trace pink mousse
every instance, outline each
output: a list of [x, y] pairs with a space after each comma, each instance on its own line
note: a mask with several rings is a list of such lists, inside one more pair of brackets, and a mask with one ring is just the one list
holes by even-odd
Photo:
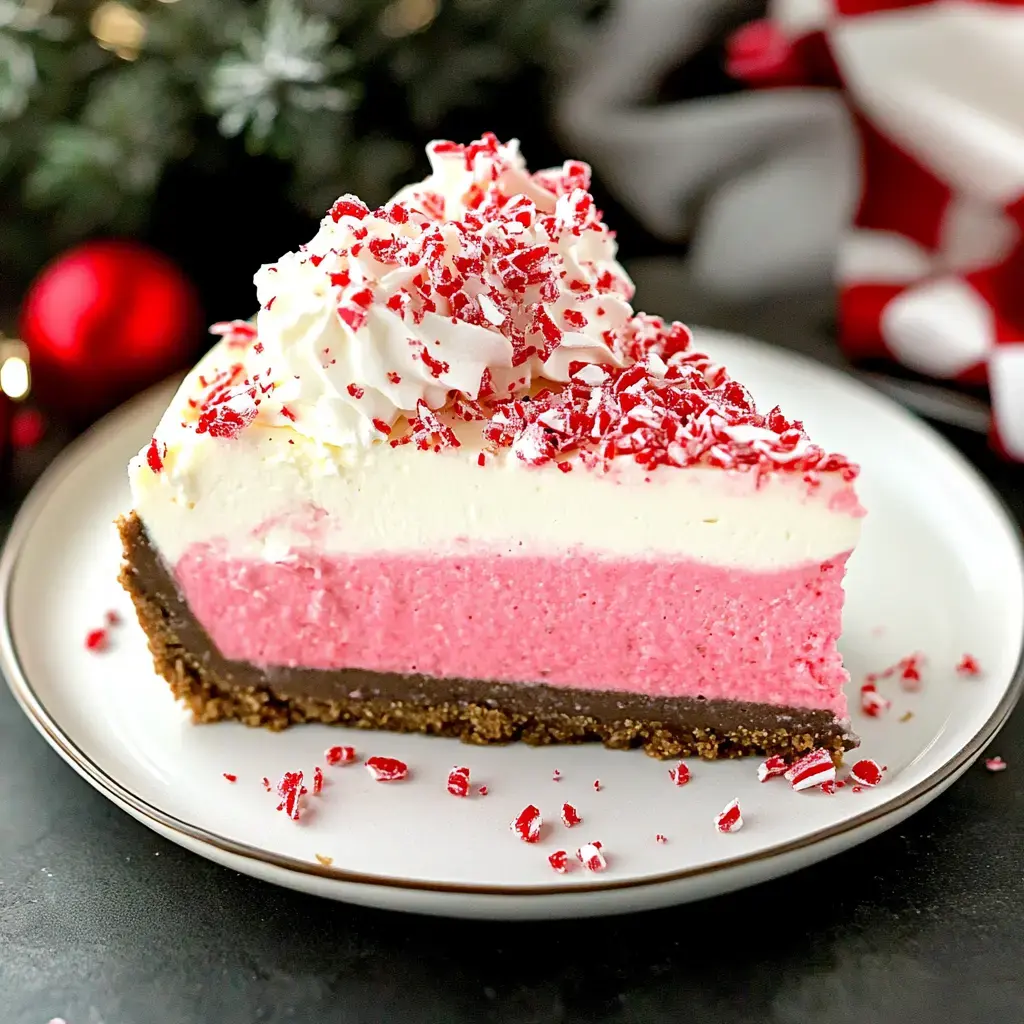
[[356, 668], [384, 672], [545, 684], [566, 688], [618, 690], [663, 697], [689, 695], [789, 705], [847, 714], [842, 687], [848, 678], [836, 648], [843, 601], [841, 584], [847, 556], [779, 571], [755, 572], [709, 566], [693, 561], [622, 560], [577, 554], [559, 558], [487, 553], [446, 557], [403, 554], [360, 556], [299, 554], [295, 561], [275, 563], [227, 558], [222, 544], [190, 547], [174, 569], [188, 606], [224, 656], [261, 665], [327, 669]]

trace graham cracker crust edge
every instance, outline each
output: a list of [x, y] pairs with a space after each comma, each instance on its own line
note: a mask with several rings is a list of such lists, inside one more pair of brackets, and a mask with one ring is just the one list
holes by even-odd
[[533, 746], [590, 742], [600, 742], [609, 749], [642, 748], [650, 756], [660, 759], [695, 757], [707, 760], [778, 755], [790, 759], [815, 747], [827, 748], [838, 765], [850, 743], [838, 728], [831, 732], [791, 731], [785, 728], [716, 730], [702, 727], [689, 729], [654, 721], [622, 720], [602, 721], [587, 715], [544, 712], [531, 715], [487, 705], [463, 701], [422, 705], [399, 700], [339, 698], [326, 701], [309, 698], [282, 699], [268, 687], [228, 685], [215, 668], [191, 654], [172, 626], [170, 612], [158, 599], [146, 592], [131, 564], [131, 554], [145, 530], [135, 513], [116, 521], [125, 554], [118, 580], [130, 596], [158, 673], [167, 681], [175, 698], [187, 706], [197, 725], [229, 720], [277, 731], [300, 723], [320, 723], [374, 730], [425, 734], [458, 738], [469, 745], [500, 744], [519, 741]]

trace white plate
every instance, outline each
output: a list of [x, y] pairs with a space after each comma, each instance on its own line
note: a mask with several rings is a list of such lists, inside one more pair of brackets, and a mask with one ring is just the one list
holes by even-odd
[[[882, 785], [870, 790], [794, 793], [782, 779], [759, 785], [753, 760], [708, 764], [691, 760], [692, 781], [682, 789], [671, 785], [664, 762], [595, 746], [475, 748], [449, 740], [305, 725], [277, 735], [232, 724], [192, 727], [152, 670], [144, 640], [116, 579], [120, 551], [111, 520], [128, 504], [124, 465], [148, 437], [168, 397], [166, 387], [145, 395], [94, 428], [52, 465], [19, 515], [0, 565], [0, 661], [24, 710], [53, 747], [90, 783], [146, 825], [197, 853], [252, 876], [324, 896], [369, 905], [457, 916], [550, 917], [615, 913], [677, 903], [753, 884], [832, 855], [892, 826], [935, 797], [968, 767], [1007, 717], [1020, 692], [1024, 597], [1021, 548], [1005, 510], [969, 465], [932, 431], [872, 390], [819, 365], [744, 340], [705, 332], [702, 340], [768, 406], [777, 403], [803, 417], [814, 438], [863, 462], [862, 499], [870, 510], [861, 544], [850, 564], [843, 648], [857, 708], [857, 680], [917, 650], [929, 658], [920, 693], [905, 693], [894, 681], [883, 685], [894, 704], [888, 716], [873, 720], [853, 711], [864, 755], [889, 766]], [[259, 781], [298, 768], [309, 774], [333, 742], [407, 760], [413, 773], [404, 783], [376, 784], [360, 766], [325, 768], [328, 784], [299, 823], [286, 819]], [[606, 872], [590, 875], [578, 865], [564, 877], [550, 870], [548, 854], [599, 839], [609, 860]], [[540, 843], [526, 845], [509, 832], [508, 821], [530, 802], [539, 805], [547, 820]], [[111, 607], [126, 617], [105, 654], [87, 653], [83, 639]], [[741, 802], [746, 827], [733, 835], [716, 832], [713, 816], [735, 797]], [[469, 800], [446, 793], [446, 774], [455, 763], [470, 766], [475, 792]], [[964, 651], [975, 655], [985, 670], [978, 678], [962, 678], [953, 670]], [[563, 800], [575, 804], [585, 824], [567, 831], [558, 818]]]

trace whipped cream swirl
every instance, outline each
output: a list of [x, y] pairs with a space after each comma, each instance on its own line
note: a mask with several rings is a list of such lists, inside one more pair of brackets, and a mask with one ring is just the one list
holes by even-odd
[[504, 144], [489, 135], [469, 146], [437, 141], [427, 148], [433, 172], [422, 182], [403, 189], [385, 206], [373, 212], [354, 196], [342, 196], [324, 218], [310, 243], [257, 271], [259, 363], [268, 369], [275, 388], [262, 404], [260, 420], [291, 427], [321, 443], [361, 449], [390, 435], [397, 420], [442, 407], [453, 390], [472, 400], [523, 392], [539, 379], [567, 382], [573, 362], [624, 366], [634, 358], [627, 348], [636, 334], [631, 280], [615, 259], [616, 245], [589, 192], [589, 167], [577, 161], [531, 175], [514, 141]]

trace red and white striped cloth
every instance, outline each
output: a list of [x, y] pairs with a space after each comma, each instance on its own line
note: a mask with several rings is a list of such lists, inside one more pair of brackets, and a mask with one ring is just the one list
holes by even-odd
[[851, 228], [838, 253], [842, 345], [852, 359], [888, 358], [931, 377], [989, 386], [993, 410], [993, 440], [1005, 454], [1024, 461], [1024, 0], [774, 0], [767, 19], [744, 26], [729, 42], [729, 64], [734, 75], [757, 87], [825, 86], [841, 90], [854, 118], [860, 141], [862, 191]]

